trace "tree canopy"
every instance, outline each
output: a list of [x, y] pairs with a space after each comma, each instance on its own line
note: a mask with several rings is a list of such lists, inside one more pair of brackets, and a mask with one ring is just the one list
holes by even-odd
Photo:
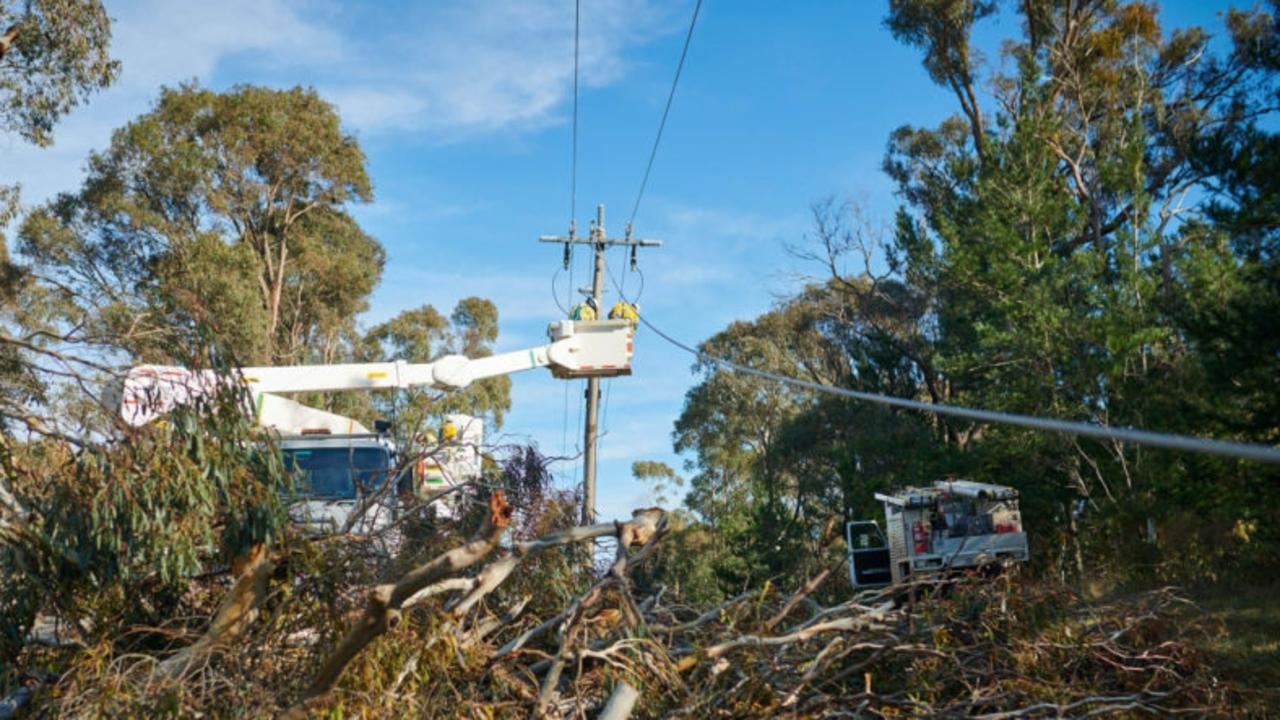
[[90, 156], [85, 184], [78, 193], [62, 195], [31, 214], [20, 229], [21, 251], [35, 274], [62, 292], [52, 292], [63, 326], [83, 327], [82, 339], [118, 347], [142, 359], [164, 360], [174, 332], [187, 332], [204, 323], [247, 363], [294, 362], [332, 356], [344, 334], [350, 334], [381, 274], [385, 251], [349, 215], [348, 204], [372, 199], [372, 187], [358, 142], [342, 130], [336, 110], [310, 89], [277, 90], [243, 85], [221, 93], [188, 85], [163, 91], [154, 109], [115, 132], [109, 149]]
[[119, 74], [120, 64], [109, 55], [111, 33], [110, 20], [100, 0], [7, 0], [0, 4], [0, 26], [6, 29], [0, 40], [0, 127], [42, 147], [53, 143], [53, 128], [60, 119], [92, 94], [109, 86]]

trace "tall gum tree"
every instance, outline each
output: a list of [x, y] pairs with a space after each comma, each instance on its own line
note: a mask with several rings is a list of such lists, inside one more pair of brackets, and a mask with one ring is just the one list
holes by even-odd
[[174, 327], [188, 331], [202, 325], [211, 325], [242, 362], [304, 362], [349, 330], [379, 278], [385, 258], [379, 242], [365, 234], [347, 212], [348, 204], [372, 200], [372, 187], [358, 142], [343, 130], [336, 110], [313, 90], [299, 87], [283, 90], [240, 85], [223, 93], [186, 85], [163, 90], [153, 110], [116, 131], [108, 148], [89, 157], [87, 179], [78, 193], [62, 195], [31, 214], [21, 229], [21, 249], [36, 274], [65, 302], [64, 322], [85, 328], [84, 339], [122, 347], [138, 358], [165, 360]]
[[[111, 22], [99, 0], [26, 0], [0, 2], [0, 117], [0, 129], [40, 147], [53, 144], [53, 129], [60, 119], [92, 94], [109, 86], [118, 75], [120, 64], [109, 55]], [[18, 208], [18, 186], [0, 184], [0, 227], [13, 220]], [[0, 244], [0, 267], [5, 270], [0, 287], [11, 298], [18, 275], [8, 261], [7, 250]]]

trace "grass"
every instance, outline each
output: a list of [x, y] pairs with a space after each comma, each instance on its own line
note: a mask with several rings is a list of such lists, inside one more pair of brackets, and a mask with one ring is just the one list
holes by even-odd
[[1277, 693], [1271, 699], [1280, 703], [1280, 583], [1253, 585], [1240, 583], [1220, 585], [1199, 589], [1190, 595], [1198, 607], [1188, 610], [1217, 626], [1217, 631], [1206, 638], [1204, 650], [1210, 655], [1211, 663], [1223, 673], [1222, 679], [1243, 688]]

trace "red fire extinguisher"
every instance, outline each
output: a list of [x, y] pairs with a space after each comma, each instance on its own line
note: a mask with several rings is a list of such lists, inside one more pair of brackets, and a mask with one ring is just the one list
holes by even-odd
[[912, 531], [914, 547], [916, 553], [929, 553], [929, 535], [922, 522], [916, 521], [912, 527]]

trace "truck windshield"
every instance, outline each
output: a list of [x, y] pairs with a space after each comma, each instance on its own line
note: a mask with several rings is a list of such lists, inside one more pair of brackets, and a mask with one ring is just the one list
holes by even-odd
[[366, 447], [362, 448], [287, 448], [282, 451], [286, 468], [298, 474], [298, 489], [301, 494], [329, 498], [353, 498], [357, 496], [356, 484], [358, 480], [366, 491], [376, 489], [385, 481], [389, 467], [389, 458], [385, 449]]

